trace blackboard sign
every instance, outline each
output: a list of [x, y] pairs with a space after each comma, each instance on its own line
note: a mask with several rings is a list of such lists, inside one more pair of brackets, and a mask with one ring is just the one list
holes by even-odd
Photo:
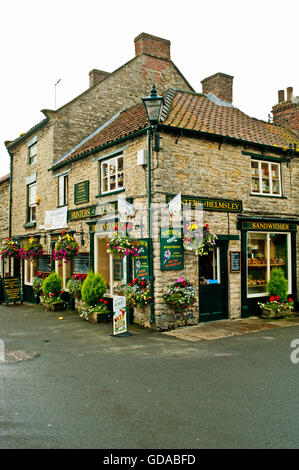
[[184, 268], [184, 255], [182, 239], [182, 230], [179, 228], [161, 228], [160, 236], [161, 266], [161, 270], [180, 270]]
[[89, 180], [86, 180], [75, 184], [74, 189], [74, 203], [76, 204], [80, 204], [89, 202]]
[[38, 261], [38, 270], [39, 272], [50, 273], [51, 271], [51, 255], [44, 254], [46, 255], [42, 255]]
[[23, 303], [22, 293], [21, 292], [20, 279], [17, 277], [6, 277], [2, 279], [5, 301], [7, 304], [14, 301], [14, 303], [19, 301]]
[[115, 258], [113, 260], [113, 280], [116, 281], [121, 281], [123, 278], [123, 259], [119, 259]]
[[89, 253], [79, 253], [75, 256], [74, 261], [73, 271], [74, 273], [83, 274], [88, 274], [89, 270]]
[[240, 271], [240, 251], [231, 251], [230, 254], [230, 272], [235, 272], [239, 273]]
[[149, 248], [149, 243], [148, 239], [139, 239], [138, 242], [138, 256], [134, 257], [134, 277], [137, 278], [144, 278], [148, 280], [149, 280], [149, 260], [148, 256]]

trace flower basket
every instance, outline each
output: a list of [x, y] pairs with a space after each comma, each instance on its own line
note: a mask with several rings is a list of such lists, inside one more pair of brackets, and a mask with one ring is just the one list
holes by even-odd
[[126, 233], [126, 228], [123, 230], [120, 229], [118, 230], [116, 225], [114, 235], [110, 239], [107, 245], [107, 252], [113, 254], [114, 257], [123, 258], [130, 255], [137, 256], [138, 254], [138, 241], [130, 238]]
[[259, 302], [258, 303], [262, 311], [262, 318], [269, 319], [280, 318], [288, 316], [291, 314], [294, 306], [293, 298], [290, 298], [286, 301], [281, 301], [279, 296], [271, 296], [268, 302], [263, 303]]
[[37, 240], [32, 237], [30, 237], [28, 241], [24, 244], [22, 248], [20, 248], [19, 253], [20, 257], [27, 260], [32, 260], [39, 259], [42, 255], [44, 252], [41, 243]]
[[201, 256], [206, 255], [213, 249], [216, 243], [217, 236], [210, 232], [208, 224], [205, 225], [201, 231], [198, 223], [195, 223], [186, 225], [184, 230], [183, 245], [186, 250], [193, 251], [197, 254]]
[[152, 299], [150, 293], [150, 289], [149, 282], [144, 278], [136, 278], [125, 287], [124, 288], [124, 295], [126, 296], [127, 304], [133, 307], [143, 307], [149, 305]]
[[170, 306], [174, 309], [174, 314], [183, 314], [183, 312], [187, 307], [192, 306], [195, 301], [195, 288], [191, 283], [187, 281], [182, 278], [178, 278], [175, 282], [169, 285], [166, 291], [163, 295], [164, 301]]
[[2, 259], [7, 258], [19, 257], [19, 252], [20, 248], [19, 243], [15, 241], [10, 238], [7, 238], [4, 242], [4, 243], [0, 252], [0, 255]]
[[65, 233], [65, 231], [62, 231], [55, 245], [55, 247], [53, 251], [53, 258], [56, 262], [56, 260], [60, 261], [64, 260], [65, 262], [69, 263], [78, 252], [79, 250], [79, 246], [77, 242], [75, 241], [74, 237], [70, 235]]

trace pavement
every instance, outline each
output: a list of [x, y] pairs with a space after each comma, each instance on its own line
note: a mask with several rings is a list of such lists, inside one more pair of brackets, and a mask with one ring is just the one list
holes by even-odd
[[162, 334], [178, 338], [179, 339], [190, 341], [213, 340], [222, 338], [242, 335], [251, 333], [255, 333], [264, 330], [269, 330], [277, 328], [287, 327], [299, 325], [299, 311], [286, 319], [267, 320], [254, 316], [242, 319], [225, 320], [221, 320], [203, 323], [193, 326], [188, 326], [165, 332], [162, 333]]

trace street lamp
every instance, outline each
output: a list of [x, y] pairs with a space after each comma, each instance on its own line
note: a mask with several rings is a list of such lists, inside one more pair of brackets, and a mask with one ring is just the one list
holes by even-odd
[[149, 274], [151, 298], [152, 298], [150, 305], [151, 310], [150, 321], [152, 325], [155, 319], [154, 308], [154, 286], [153, 263], [153, 249], [151, 233], [152, 232], [151, 223], [151, 135], [153, 132], [154, 140], [154, 145], [153, 149], [156, 151], [160, 150], [159, 143], [159, 136], [157, 133], [157, 129], [160, 119], [164, 101], [163, 97], [158, 95], [155, 85], [153, 83], [152, 89], [149, 96], [142, 99], [150, 123], [150, 127], [147, 132], [148, 158], [148, 232], [149, 262]]

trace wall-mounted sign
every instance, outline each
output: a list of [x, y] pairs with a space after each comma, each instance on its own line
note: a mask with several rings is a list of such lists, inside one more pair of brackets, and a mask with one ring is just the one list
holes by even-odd
[[297, 226], [298, 225], [294, 224], [279, 222], [269, 222], [263, 221], [247, 222], [243, 221], [242, 223], [242, 227], [240, 227], [244, 230], [266, 231], [276, 232], [285, 231], [297, 230]]
[[74, 203], [77, 204], [88, 203], [89, 201], [89, 180], [85, 180], [74, 185]]
[[239, 273], [240, 271], [240, 263], [241, 259], [240, 255], [240, 251], [231, 251], [230, 254], [230, 272], [233, 273]]
[[[214, 198], [208, 198], [188, 196], [182, 195], [181, 198], [181, 202], [182, 206], [185, 204], [190, 206], [191, 208], [195, 208], [197, 206], [202, 204], [204, 210], [209, 211], [232, 212], [238, 213], [243, 211], [242, 205], [242, 201], [238, 200], [234, 200]], [[167, 204], [175, 195], [168, 194], [166, 197]]]
[[71, 221], [77, 220], [80, 219], [89, 218], [94, 216], [97, 215], [96, 212], [97, 207], [98, 206], [94, 205], [92, 206], [91, 206], [79, 209], [71, 210], [68, 211], [68, 220]]
[[21, 301], [19, 302], [23, 303], [23, 300], [20, 283], [20, 279], [17, 277], [5, 277], [2, 279], [2, 283], [4, 292], [5, 301], [7, 304], [11, 302], [16, 302]]
[[182, 239], [182, 230], [175, 228], [161, 228], [160, 235], [160, 244], [161, 260], [160, 258], [161, 266], [161, 270], [180, 270], [184, 268], [184, 255]]
[[79, 274], [88, 274], [89, 270], [89, 253], [78, 253], [74, 258], [73, 271], [74, 273]]
[[67, 228], [67, 206], [63, 207], [61, 207], [53, 210], [45, 211], [45, 219], [44, 224], [45, 230], [52, 230], [56, 229]]
[[126, 297], [122, 296], [114, 296], [113, 299], [113, 334], [116, 335], [127, 332], [127, 328], [126, 307]]
[[148, 280], [149, 280], [149, 260], [148, 256], [149, 252], [149, 243], [148, 239], [139, 239], [138, 242], [138, 256], [134, 257], [134, 277], [139, 278], [144, 278]]

